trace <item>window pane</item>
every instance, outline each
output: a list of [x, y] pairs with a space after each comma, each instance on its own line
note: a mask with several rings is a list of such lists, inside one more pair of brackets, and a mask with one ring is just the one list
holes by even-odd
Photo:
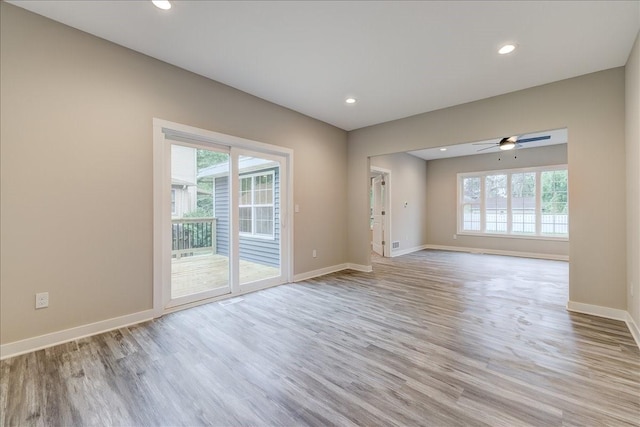
[[507, 232], [507, 175], [501, 174], [499, 175], [490, 175], [485, 177], [485, 191], [486, 195], [485, 204], [485, 210], [486, 232]]
[[535, 172], [529, 172], [527, 173], [516, 173], [511, 175], [512, 209], [512, 231], [515, 233], [536, 233], [536, 195], [535, 186], [536, 176]]
[[469, 231], [481, 231], [481, 216], [480, 207], [481, 185], [480, 177], [463, 178], [463, 201], [463, 219], [462, 230]]
[[256, 221], [255, 219], [256, 229], [256, 234], [259, 234], [273, 236], [273, 207], [256, 207], [255, 209]]
[[254, 203], [255, 205], [273, 204], [273, 174], [269, 174], [265, 175], [255, 176]]
[[241, 186], [240, 198], [239, 205], [250, 205], [252, 201], [251, 196], [252, 184], [252, 180], [251, 176], [246, 178], [240, 178]]
[[252, 233], [252, 207], [239, 207], [239, 228], [240, 232], [245, 233]]
[[542, 188], [541, 195], [542, 202], [541, 229], [541, 234], [549, 234], [564, 235], [568, 234], [568, 175], [567, 170], [559, 170], [555, 171], [548, 171], [542, 172], [541, 177]]

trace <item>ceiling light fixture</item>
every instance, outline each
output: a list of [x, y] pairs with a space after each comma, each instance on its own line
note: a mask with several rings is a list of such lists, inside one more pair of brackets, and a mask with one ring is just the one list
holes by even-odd
[[345, 99], [345, 103], [350, 104], [354, 104], [358, 101], [356, 99], [352, 97], [349, 97]]
[[152, 0], [152, 3], [158, 8], [163, 10], [167, 10], [171, 9], [172, 5], [171, 5], [170, 1], [166, 0]]
[[510, 150], [516, 147], [515, 137], [510, 137], [508, 138], [504, 138], [499, 142], [499, 146], [500, 150]]
[[440, 151], [445, 152], [443, 151], [447, 151], [447, 148], [440, 148]]
[[514, 44], [504, 44], [498, 51], [498, 53], [502, 55], [508, 54], [512, 52], [516, 49], [516, 45]]

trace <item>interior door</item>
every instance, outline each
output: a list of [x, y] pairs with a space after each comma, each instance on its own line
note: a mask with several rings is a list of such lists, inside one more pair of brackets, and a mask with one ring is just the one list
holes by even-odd
[[376, 253], [382, 256], [385, 256], [385, 244], [384, 215], [387, 213], [384, 211], [385, 201], [385, 182], [384, 175], [380, 174], [372, 178], [371, 218], [372, 222], [372, 250]]

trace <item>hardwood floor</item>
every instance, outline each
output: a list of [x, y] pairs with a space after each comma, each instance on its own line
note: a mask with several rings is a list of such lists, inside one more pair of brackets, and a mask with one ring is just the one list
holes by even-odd
[[374, 273], [343, 272], [245, 295], [231, 304], [214, 303], [167, 315], [160, 319], [2, 361], [0, 365], [1, 425], [207, 425], [222, 426], [375, 425], [610, 426], [640, 425], [640, 352], [623, 322], [566, 312], [568, 264], [563, 262], [435, 251], [423, 251], [393, 259], [374, 259]]

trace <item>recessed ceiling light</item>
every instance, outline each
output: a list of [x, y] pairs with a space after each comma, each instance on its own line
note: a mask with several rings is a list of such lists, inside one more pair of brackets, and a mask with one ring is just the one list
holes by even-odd
[[172, 5], [171, 5], [170, 1], [166, 0], [152, 0], [152, 2], [154, 5], [160, 9], [164, 10], [168, 10], [171, 9]]
[[516, 45], [514, 44], [504, 44], [498, 51], [498, 53], [504, 55], [504, 54], [508, 54], [512, 52], [516, 49]]
[[349, 97], [345, 99], [345, 103], [350, 104], [354, 104], [358, 101], [356, 99], [352, 97]]
[[440, 151], [445, 152], [443, 151], [447, 151], [447, 148], [440, 148]]

